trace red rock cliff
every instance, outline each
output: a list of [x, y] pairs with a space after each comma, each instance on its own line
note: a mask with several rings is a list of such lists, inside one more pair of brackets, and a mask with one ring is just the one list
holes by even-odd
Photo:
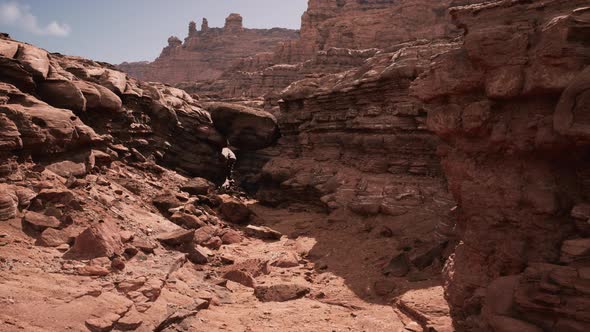
[[587, 1], [565, 0], [520, 1], [499, 1], [453, 9], [452, 14], [456, 25], [465, 29], [464, 43], [435, 58], [430, 68], [412, 84], [413, 94], [430, 103], [427, 123], [428, 128], [445, 140], [438, 150], [450, 189], [458, 204], [460, 243], [446, 268], [446, 292], [458, 330], [475, 331], [590, 331], [589, 260], [590, 248], [588, 166], [588, 124], [590, 73], [590, 9]]
[[139, 79], [169, 83], [179, 83], [185, 81], [209, 80], [219, 78], [221, 74], [241, 58], [273, 49], [278, 43], [298, 37], [298, 31], [280, 28], [266, 29], [248, 29], [243, 27], [242, 18], [239, 14], [232, 14], [227, 18], [224, 28], [210, 28], [205, 18], [199, 32], [194, 22], [190, 22], [188, 35], [183, 42], [176, 37], [169, 37], [168, 46], [163, 49], [161, 55], [152, 63], [125, 63], [118, 65], [120, 69]]
[[260, 97], [266, 95], [272, 99], [276, 99], [281, 90], [291, 83], [305, 78], [346, 71], [359, 66], [378, 50], [385, 50], [400, 43], [422, 39], [452, 38], [459, 35], [459, 30], [451, 22], [448, 13], [448, 7], [458, 4], [473, 3], [477, 1], [428, 1], [404, 0], [400, 1], [386, 0], [355, 1], [337, 0], [319, 1], [311, 0], [308, 9], [302, 16], [301, 35], [299, 39], [281, 43], [272, 53], [253, 55], [239, 62], [213, 83], [200, 83], [181, 86], [192, 92], [227, 97]]

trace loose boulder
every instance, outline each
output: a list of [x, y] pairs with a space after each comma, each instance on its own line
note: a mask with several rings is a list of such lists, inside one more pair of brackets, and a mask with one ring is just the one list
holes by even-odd
[[306, 286], [295, 284], [278, 284], [276, 285], [264, 285], [256, 286], [254, 290], [254, 294], [260, 301], [265, 302], [284, 302], [301, 298], [310, 292], [310, 288]]
[[44, 101], [53, 106], [59, 108], [64, 108], [72, 110], [76, 112], [82, 112], [86, 110], [86, 99], [80, 90], [73, 82], [66, 80], [48, 80], [41, 83], [38, 88], [38, 92], [40, 96]]
[[241, 224], [247, 223], [250, 219], [251, 213], [250, 209], [241, 201], [228, 195], [220, 195], [221, 202], [220, 211], [223, 217], [232, 223]]
[[205, 179], [196, 177], [190, 180], [185, 183], [181, 188], [181, 190], [188, 193], [192, 195], [207, 195], [211, 189], [212, 189], [216, 186], [213, 183]]
[[279, 232], [268, 227], [264, 226], [256, 226], [250, 225], [246, 227], [245, 232], [247, 235], [258, 238], [268, 240], [280, 240], [282, 236], [283, 235]]
[[61, 223], [58, 219], [52, 216], [48, 216], [43, 214], [31, 211], [27, 211], [22, 220], [24, 227], [40, 232], [42, 232], [49, 228], [60, 228]]
[[70, 251], [67, 254], [72, 257], [80, 259], [91, 259], [101, 257], [110, 257], [122, 254], [123, 250], [123, 245], [116, 225], [105, 221], [89, 227], [76, 237], [74, 244]]
[[205, 107], [211, 114], [214, 125], [219, 131], [227, 137], [231, 145], [243, 150], [258, 150], [269, 146], [275, 143], [279, 136], [279, 132], [276, 118], [270, 113], [260, 110], [240, 105], [227, 103], [210, 103]]

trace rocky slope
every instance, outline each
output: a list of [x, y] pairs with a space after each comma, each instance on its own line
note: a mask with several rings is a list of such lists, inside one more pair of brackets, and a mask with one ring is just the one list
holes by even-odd
[[298, 38], [298, 31], [280, 28], [268, 29], [252, 29], [244, 28], [242, 17], [238, 14], [232, 14], [227, 18], [224, 28], [213, 28], [208, 26], [208, 21], [204, 19], [199, 31], [194, 21], [189, 24], [188, 36], [182, 41], [174, 35], [168, 39], [168, 46], [163, 49], [160, 56], [153, 62], [125, 63], [118, 66], [119, 69], [128, 73], [137, 79], [174, 84], [189, 81], [211, 80], [217, 79], [230, 67], [243, 58], [254, 54], [266, 52], [274, 48], [281, 42]]
[[[229, 144], [251, 154], [274, 144], [280, 135], [274, 115], [250, 107], [223, 103], [199, 102], [180, 90], [158, 83], [146, 83], [128, 77], [107, 64], [47, 52], [3, 35], [0, 39], [0, 213], [0, 331], [170, 331], [187, 330], [272, 331], [281, 330], [308, 331], [320, 329], [401, 330], [406, 326], [420, 326], [414, 321], [433, 316], [435, 324], [442, 322], [432, 308], [419, 306], [421, 296], [442, 295], [436, 275], [440, 268], [439, 251], [400, 255], [406, 248], [424, 247], [422, 235], [432, 233], [434, 214], [417, 208], [393, 225], [389, 220], [333, 219], [305, 208], [300, 211], [261, 207], [231, 188], [218, 186], [231, 173], [222, 150]], [[409, 313], [395, 310], [390, 304], [394, 297], [417, 288], [429, 289], [403, 300]], [[385, 248], [396, 248], [397, 260]]]
[[[0, 301], [0, 326], [6, 330], [50, 331], [63, 329], [100, 331], [119, 330], [162, 331], [186, 330], [273, 331], [279, 330], [456, 331], [586, 331], [590, 329], [588, 288], [590, 244], [586, 115], [590, 75], [590, 10], [586, 0], [430, 1], [312, 1], [303, 19], [302, 39], [285, 45], [277, 51], [242, 60], [218, 81], [185, 87], [222, 96], [267, 95], [266, 106], [259, 99], [230, 103], [192, 97], [186, 92], [163, 84], [138, 82], [106, 64], [55, 54], [4, 37], [0, 38]], [[232, 186], [218, 187], [229, 176], [266, 206], [259, 205]], [[234, 34], [242, 30], [236, 16], [224, 28]], [[228, 164], [226, 146], [236, 152], [237, 162]], [[180, 41], [172, 40], [171, 55]]]
[[456, 25], [465, 29], [464, 42], [436, 57], [430, 67], [411, 85], [412, 94], [429, 103], [428, 128], [445, 140], [438, 150], [450, 189], [458, 205], [458, 225], [461, 241], [446, 268], [446, 293], [458, 328], [476, 331], [586, 331], [590, 328], [588, 286], [588, 254], [590, 249], [587, 207], [587, 128], [585, 112], [589, 110], [588, 91], [590, 56], [590, 12], [587, 1], [499, 1], [454, 9], [451, 13]]

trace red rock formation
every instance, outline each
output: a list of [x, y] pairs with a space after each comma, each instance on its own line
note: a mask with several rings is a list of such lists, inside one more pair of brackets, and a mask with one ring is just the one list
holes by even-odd
[[461, 242], [446, 268], [447, 281], [446, 292], [458, 328], [473, 331], [588, 331], [590, 327], [590, 298], [587, 291], [589, 241], [587, 204], [588, 198], [587, 118], [583, 113], [588, 111], [590, 48], [590, 11], [585, 0], [509, 1], [505, 0], [458, 8], [451, 11], [456, 25], [465, 29], [464, 43], [435, 58], [432, 65], [412, 86], [413, 94], [430, 103], [427, 123], [429, 129], [445, 140], [438, 150], [450, 189], [459, 205], [459, 224]]
[[188, 81], [210, 80], [219, 78], [222, 73], [242, 58], [272, 49], [280, 42], [297, 38], [298, 31], [280, 28], [266, 29], [249, 29], [243, 27], [242, 18], [239, 14], [232, 14], [227, 18], [224, 28], [209, 28], [207, 20], [205, 18], [200, 31], [196, 31], [196, 25], [193, 21], [189, 25], [189, 34], [182, 43], [177, 37], [171, 37], [168, 41], [168, 46], [164, 48], [160, 56], [153, 63], [122, 63], [118, 68], [141, 80], [157, 81], [167, 83], [177, 83]]
[[[0, 98], [0, 157], [4, 166], [3, 172], [10, 172], [10, 164], [5, 162], [15, 152], [43, 159], [50, 165], [57, 154], [71, 154], [69, 164], [58, 163], [49, 167], [59, 174], [82, 176], [87, 172], [88, 155], [97, 155], [90, 151], [96, 147], [109, 154], [114, 154], [144, 162], [148, 159], [189, 174], [198, 174], [221, 184], [227, 177], [225, 159], [221, 153], [228, 139], [215, 129], [209, 113], [198, 106], [197, 102], [184, 91], [160, 84], [148, 84], [129, 78], [123, 73], [102, 64], [80, 58], [48, 53], [44, 50], [3, 37], [0, 41], [1, 56]], [[263, 123], [269, 114], [249, 114], [248, 130], [254, 133], [265, 131], [275, 137], [276, 123]], [[230, 125], [224, 126], [218, 123], [228, 137], [243, 137], [245, 126]], [[264, 140], [255, 142], [257, 149], [272, 144], [272, 138], [264, 136]], [[16, 53], [12, 49], [23, 50]], [[240, 117], [238, 112], [232, 117]], [[173, 45], [177, 40], [171, 39]]]
[[386, 0], [355, 1], [337, 0], [310, 1], [308, 10], [302, 15], [301, 37], [295, 40], [284, 42], [271, 53], [253, 54], [236, 64], [213, 82], [184, 83], [181, 87], [195, 93], [217, 97], [233, 98], [240, 97], [252, 98], [267, 96], [269, 107], [275, 106], [280, 91], [292, 83], [305, 78], [346, 71], [359, 66], [379, 49], [384, 50], [401, 43], [421, 39], [453, 38], [459, 35], [459, 30], [449, 21], [448, 8], [453, 5], [479, 2], [483, 1], [426, 1], [404, 0], [400, 1]]

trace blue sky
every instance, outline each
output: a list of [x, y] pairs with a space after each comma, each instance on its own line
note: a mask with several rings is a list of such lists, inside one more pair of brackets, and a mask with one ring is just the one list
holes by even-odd
[[15, 39], [31, 43], [50, 51], [71, 55], [76, 55], [116, 64], [125, 61], [153, 60], [167, 43], [168, 36], [175, 35], [182, 39], [187, 35], [189, 21], [195, 20], [200, 28], [200, 21], [204, 16], [208, 19], [210, 27], [222, 27], [226, 16], [233, 12], [240, 13], [244, 18], [244, 26], [252, 28], [261, 28], [282, 27], [298, 29], [300, 25], [300, 19], [307, 6], [307, 0], [98, 0], [0, 0], [0, 31], [8, 33]]

